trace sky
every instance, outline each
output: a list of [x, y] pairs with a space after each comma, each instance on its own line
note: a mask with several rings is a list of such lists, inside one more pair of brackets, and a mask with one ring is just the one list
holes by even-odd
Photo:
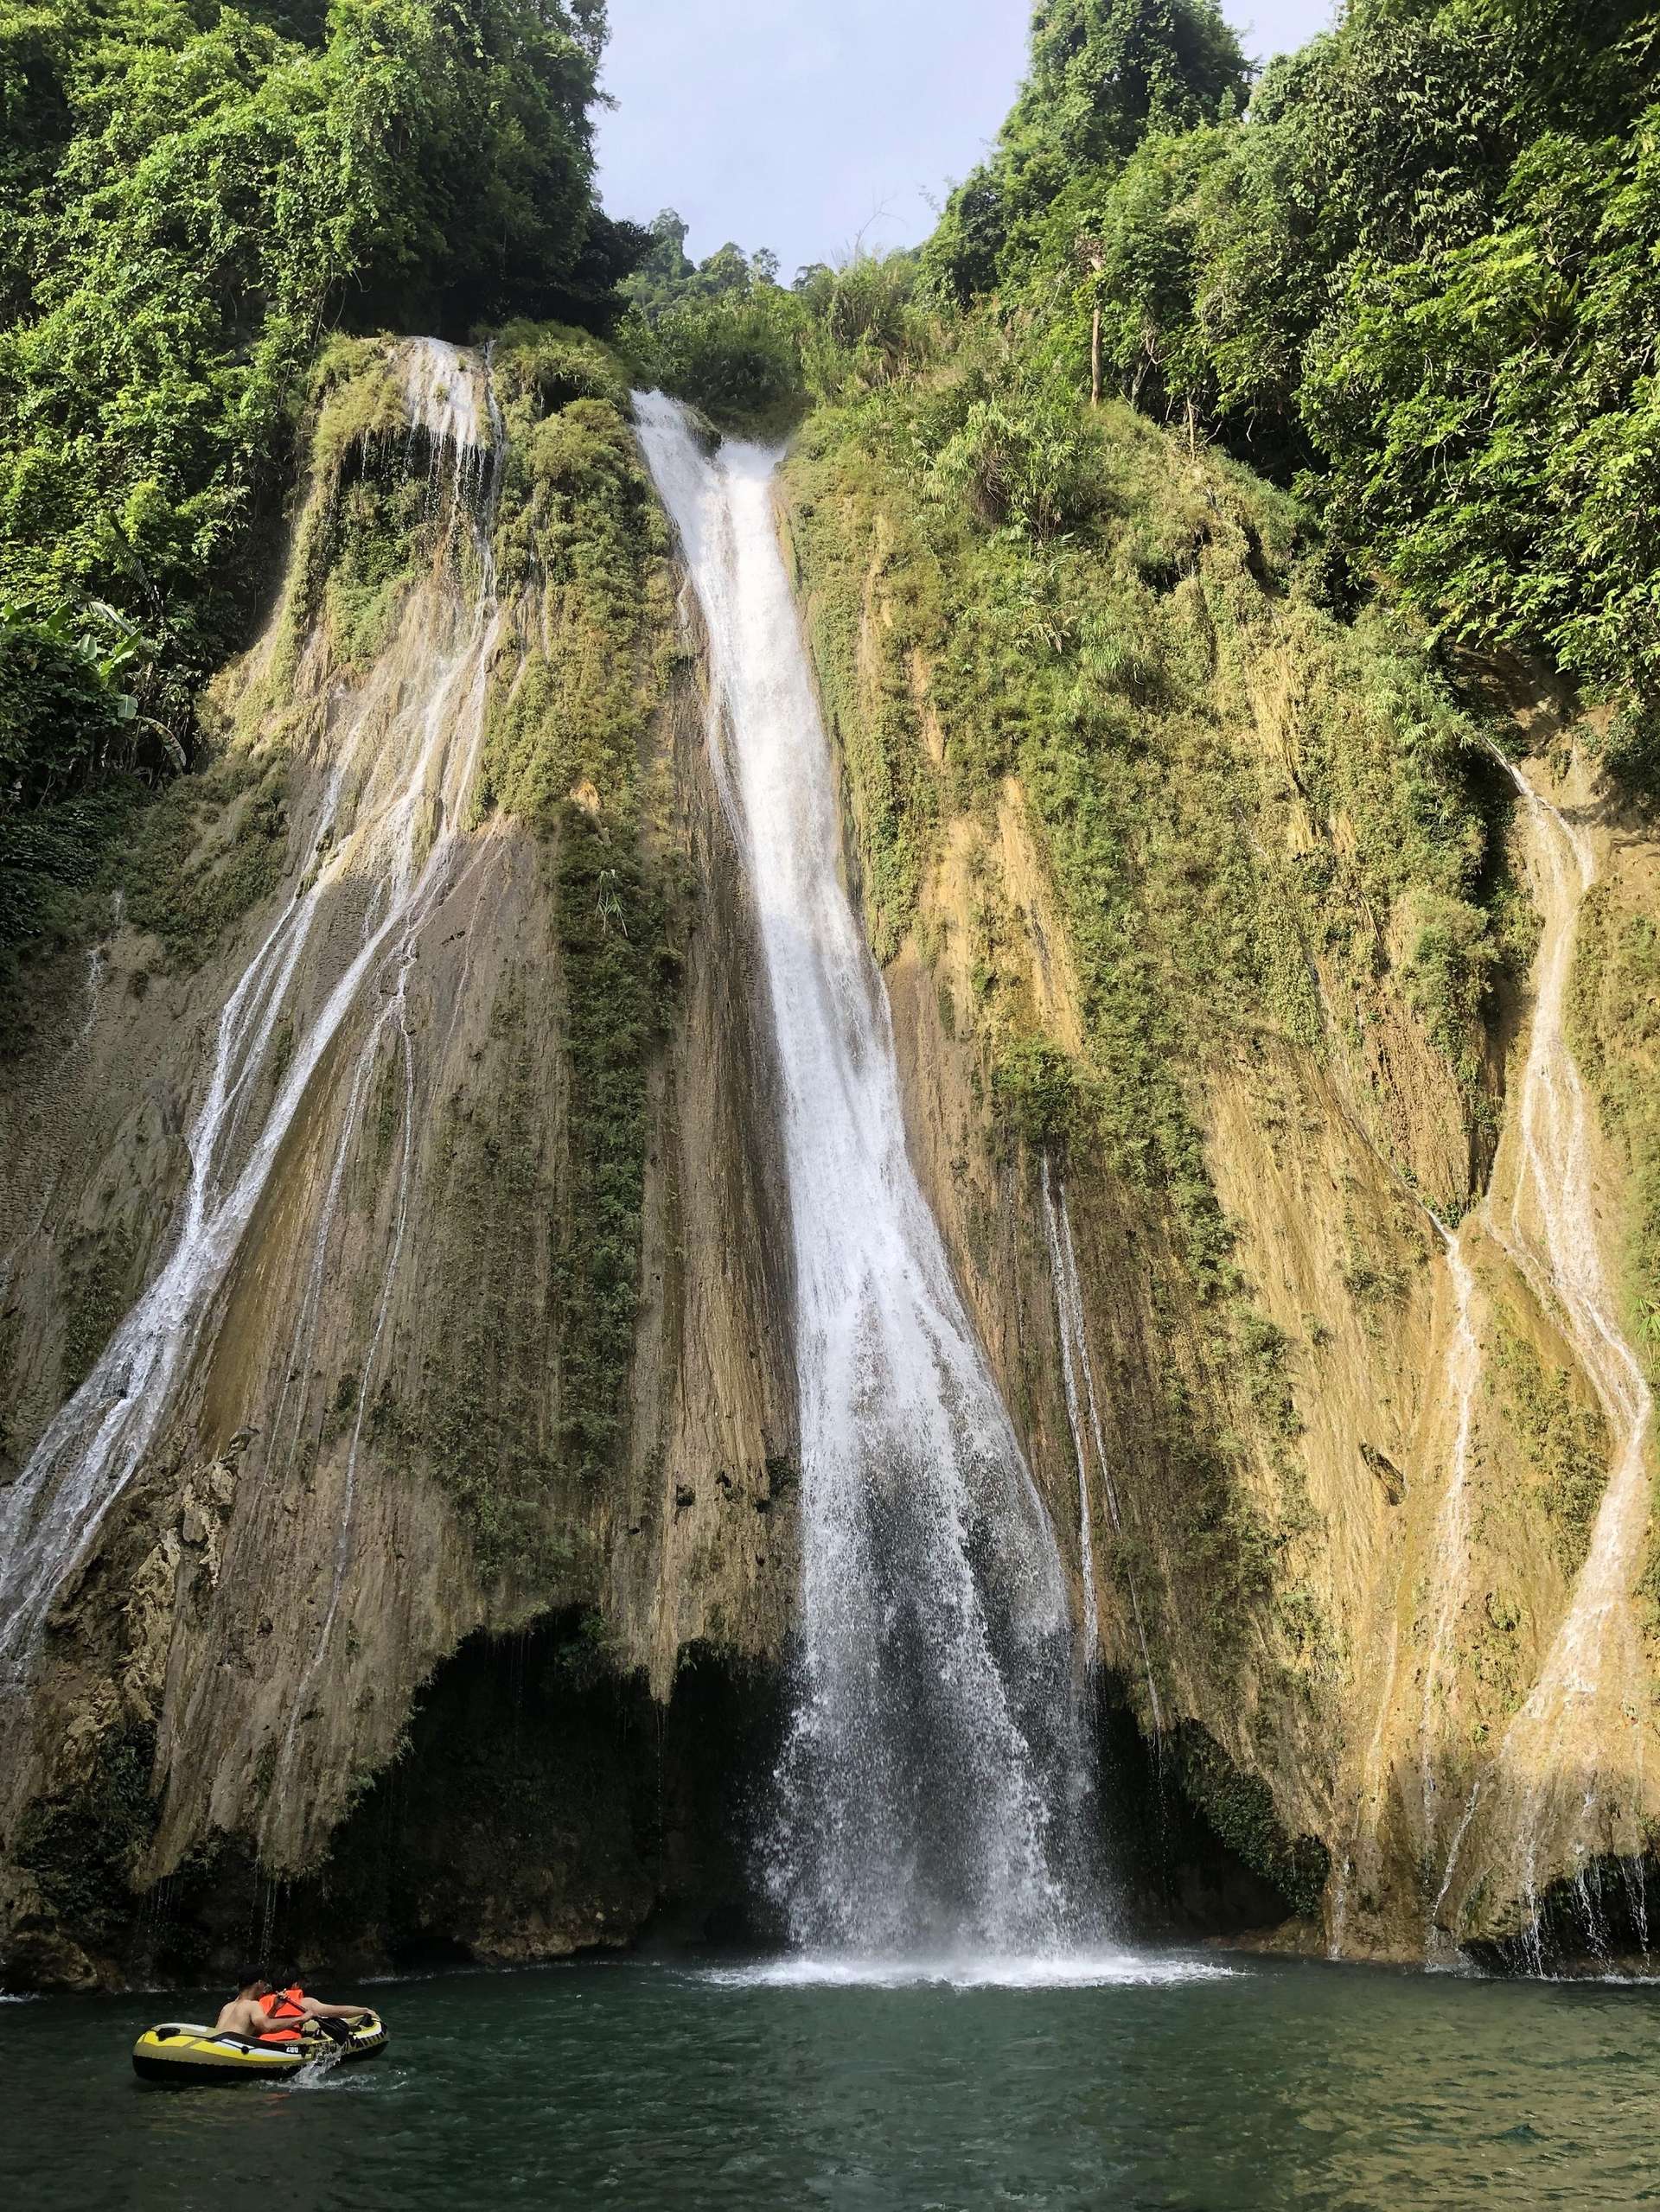
[[[857, 244], [892, 246], [915, 243], [929, 233], [943, 194], [979, 160], [1007, 111], [1024, 66], [1029, 0], [610, 0], [610, 35], [603, 82], [617, 105], [598, 122], [599, 183], [610, 213], [643, 221], [670, 204], [689, 222], [688, 250], [701, 258], [730, 238], [748, 251], [769, 245], [778, 253], [784, 282], [804, 263], [838, 258]], [[1334, 0], [1223, 0], [1224, 10], [1256, 59], [1293, 48], [1330, 22]]]

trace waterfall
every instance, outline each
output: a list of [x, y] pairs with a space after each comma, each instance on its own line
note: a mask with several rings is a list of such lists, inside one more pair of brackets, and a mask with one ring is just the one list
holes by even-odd
[[[1599, 1940], [1598, 1909], [1586, 1872], [1601, 1852], [1619, 1859], [1634, 1923], [1646, 1927], [1646, 1900], [1631, 1865], [1644, 1842], [1629, 1770], [1608, 1749], [1625, 1745], [1632, 1720], [1616, 1704], [1622, 1686], [1644, 1678], [1630, 1602], [1650, 1514], [1647, 1472], [1654, 1404], [1638, 1359], [1621, 1329], [1599, 1236], [1594, 1112], [1566, 1034], [1579, 915], [1597, 870], [1591, 839], [1507, 760], [1503, 764], [1523, 803], [1523, 857], [1541, 921], [1527, 1053], [1487, 1194], [1456, 1232], [1431, 1213], [1445, 1250], [1454, 1310], [1440, 1400], [1451, 1415], [1451, 1459], [1423, 1565], [1429, 1628], [1416, 1722], [1418, 1784], [1427, 1902], [1425, 1956], [1438, 1963], [1476, 1891], [1538, 1912], [1541, 1881], [1564, 1873], [1577, 1884], [1593, 1946]], [[1608, 1475], [1586, 1556], [1537, 1673], [1496, 1748], [1444, 1811], [1444, 1788], [1460, 1741], [1441, 1703], [1459, 1680], [1459, 1621], [1468, 1595], [1473, 1431], [1481, 1369], [1470, 1244], [1488, 1236], [1565, 1335], [1600, 1406], [1613, 1441]], [[1407, 1559], [1402, 1560], [1371, 1744], [1358, 1770], [1353, 1827], [1332, 1905], [1332, 1951], [1344, 1943], [1348, 1891], [1396, 1696]]]
[[[412, 433], [425, 431], [438, 493], [469, 519], [484, 581], [470, 609], [452, 590], [442, 594], [446, 622], [383, 661], [331, 736], [321, 808], [297, 888], [242, 971], [217, 1018], [207, 1087], [188, 1133], [189, 1175], [169, 1255], [0, 1501], [0, 1658], [13, 1680], [25, 1673], [51, 1603], [156, 1441], [208, 1325], [242, 1238], [319, 1066], [352, 1015], [370, 1010], [346, 1081], [358, 1107], [382, 1039], [394, 1028], [407, 1055], [404, 986], [423, 926], [453, 885], [469, 841], [463, 829], [483, 737], [489, 672], [501, 627], [490, 559], [490, 511], [501, 433], [486, 377], [450, 346], [414, 340], [403, 351]], [[349, 1126], [317, 1231], [311, 1291], [320, 1280]], [[401, 1240], [406, 1191], [400, 1189], [380, 1316]], [[339, 1550], [318, 1660], [335, 1619], [345, 1559]], [[329, 947], [345, 934], [349, 956], [330, 982]], [[348, 1533], [354, 1434], [341, 1544]], [[408, 1087], [402, 1160], [406, 1181], [409, 1155]], [[469, 496], [480, 481], [486, 488], [481, 517]], [[255, 1107], [262, 1088], [273, 1093], [261, 1119]], [[308, 1307], [303, 1300], [295, 1340], [298, 1353]], [[372, 1366], [380, 1335], [377, 1320], [367, 1358]]]
[[1439, 1926], [1472, 1833], [1484, 1835], [1484, 1876], [1508, 1859], [1518, 1868], [1514, 1886], [1536, 1914], [1541, 1869], [1548, 1852], [1553, 1872], [1566, 1846], [1596, 1934], [1583, 1868], [1598, 1846], [1627, 1855], [1642, 1846], [1631, 1807], [1604, 1802], [1607, 1746], [1626, 1732], [1608, 1702], [1639, 1664], [1630, 1601], [1649, 1519], [1647, 1464], [1654, 1402], [1639, 1361], [1620, 1328], [1599, 1236], [1594, 1116], [1565, 1028], [1580, 908], [1597, 872], [1591, 840], [1510, 763], [1504, 763], [1525, 808], [1524, 862], [1542, 928], [1534, 970], [1535, 1006], [1516, 1108], [1481, 1220], [1546, 1312], [1555, 1314], [1599, 1400], [1613, 1441], [1610, 1468], [1586, 1556], [1533, 1686], [1471, 1792], [1452, 1839], [1431, 1918]]
[[1521, 1890], [1536, 1909], [1541, 1860], [1550, 1839], [1553, 1800], [1566, 1803], [1565, 1829], [1578, 1879], [1594, 1845], [1633, 1852], [1643, 1844], [1630, 1807], [1603, 1806], [1606, 1745], [1626, 1733], [1607, 1701], [1641, 1665], [1630, 1602], [1650, 1514], [1648, 1453], [1655, 1407], [1641, 1364], [1621, 1329], [1599, 1239], [1593, 1112], [1565, 1030], [1580, 913], [1597, 872], [1591, 840], [1514, 767], [1505, 763], [1526, 811], [1525, 864], [1542, 926], [1535, 969], [1536, 1004], [1516, 1112], [1507, 1209], [1496, 1186], [1486, 1211], [1493, 1233], [1546, 1310], [1555, 1313], [1607, 1419], [1613, 1450], [1587, 1555], [1535, 1683], [1506, 1732], [1491, 1770], [1478, 1782], [1448, 1861], [1441, 1896], [1451, 1890], [1462, 1845], [1484, 1794], [1506, 1809], [1522, 1859]]
[[706, 459], [678, 405], [653, 393], [635, 396], [642, 449], [680, 540], [709, 637], [712, 683], [708, 736], [715, 775], [753, 895], [776, 1051], [793, 1253], [804, 1554], [800, 1671], [768, 1872], [796, 1943], [867, 1957], [1050, 1951], [1078, 1933], [1082, 1878], [1075, 1872], [1089, 1790], [1064, 1574], [1056, 1540], [958, 1291], [941, 1236], [908, 1157], [886, 994], [840, 879], [840, 828], [833, 772], [776, 530], [770, 481], [777, 455], [733, 443]]
[[1566, 1035], [1566, 1008], [1580, 908], [1595, 878], [1595, 857], [1588, 838], [1512, 768], [1531, 826], [1528, 870], [1542, 921], [1536, 1001], [1519, 1107], [1520, 1156], [1504, 1243], [1548, 1309], [1555, 1306], [1605, 1413], [1614, 1444], [1609, 1476], [1583, 1565], [1536, 1690], [1518, 1721], [1543, 1702], [1595, 1697], [1609, 1657], [1608, 1630], [1630, 1595], [1648, 1515], [1646, 1457], [1655, 1408], [1639, 1360], [1619, 1327], [1599, 1233], [1593, 1111]]

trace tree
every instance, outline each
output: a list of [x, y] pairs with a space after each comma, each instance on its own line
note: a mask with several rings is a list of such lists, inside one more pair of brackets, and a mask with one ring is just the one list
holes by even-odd
[[1236, 37], [1223, 18], [1218, 0], [1040, 0], [1034, 15], [1029, 72], [1002, 135], [1008, 146], [1035, 141], [1052, 147], [1068, 170], [1127, 160], [1146, 131], [1178, 132], [1244, 111], [1249, 77]]
[[[188, 748], [196, 688], [244, 621], [246, 535], [281, 482], [297, 394], [320, 336], [333, 322], [467, 331], [476, 322], [561, 312], [602, 324], [616, 312], [615, 285], [648, 242], [594, 207], [591, 117], [604, 25], [603, 0], [252, 0], [246, 10], [169, 0], [47, 0], [39, 7], [0, 6], [0, 596], [7, 605], [8, 775], [22, 803], [42, 802], [136, 762], [131, 731], [106, 743], [101, 704], [58, 647], [98, 627], [98, 607], [150, 641], [142, 720], [158, 769]], [[58, 700], [84, 694], [85, 713], [33, 714], [22, 695], [32, 680]]]
[[1040, 0], [1033, 18], [1029, 72], [1001, 132], [996, 155], [954, 190], [923, 258], [928, 282], [937, 295], [962, 303], [1019, 276], [1035, 258], [1044, 220], [1053, 202], [1087, 171], [1114, 172], [1148, 131], [1181, 131], [1243, 110], [1249, 77], [1237, 40], [1221, 16], [1218, 0]]

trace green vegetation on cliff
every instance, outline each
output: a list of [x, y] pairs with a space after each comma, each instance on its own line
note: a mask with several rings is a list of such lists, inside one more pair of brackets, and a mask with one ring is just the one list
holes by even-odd
[[1634, 909], [1608, 885], [1598, 885], [1587, 895], [1580, 926], [1571, 1013], [1571, 1039], [1584, 1073], [1593, 1089], [1605, 1127], [1620, 1149], [1632, 1195], [1632, 1215], [1626, 1249], [1626, 1288], [1652, 1361], [1660, 1358], [1660, 925], [1651, 915]]
[[1598, 1406], [1576, 1392], [1571, 1373], [1542, 1357], [1518, 1330], [1512, 1315], [1503, 1306], [1497, 1307], [1488, 1365], [1489, 1389], [1500, 1399], [1533, 1480], [1536, 1502], [1545, 1518], [1550, 1547], [1564, 1576], [1571, 1578], [1583, 1564], [1589, 1549], [1592, 1529], [1607, 1479], [1610, 1439], [1607, 1424]]
[[1325, 526], [1327, 581], [1350, 596], [1379, 567], [1449, 635], [1546, 653], [1569, 674], [1611, 692], [1628, 711], [1613, 743], [1631, 766], [1652, 765], [1660, 652], [1656, 592], [1652, 261], [1660, 232], [1660, 35], [1654, 20], [1607, 0], [1352, 0], [1337, 29], [1271, 67], [1251, 92], [1214, 0], [1045, 0], [1035, 16], [1031, 75], [991, 158], [956, 192], [923, 259], [939, 296], [993, 301], [1005, 322], [1018, 320], [1073, 393], [1089, 390], [1092, 329], [1101, 384], [1301, 488]]
[[[1497, 952], [1481, 903], [1488, 840], [1461, 718], [1409, 643], [1383, 621], [1344, 626], [1312, 602], [1295, 566], [1306, 530], [1292, 502], [1225, 463], [1201, 461], [1116, 405], [1073, 429], [1077, 487], [1066, 532], [1040, 536], [1006, 519], [999, 491], [1022, 466], [995, 341], [974, 328], [910, 376], [815, 412], [788, 467], [788, 507], [827, 703], [846, 750], [875, 943], [887, 955], [910, 926], [942, 815], [993, 806], [1003, 777], [1016, 774], [1042, 827], [1086, 1002], [1094, 1112], [1125, 1172], [1172, 1194], [1201, 1273], [1217, 1259], [1193, 1133], [1179, 1098], [1196, 1054], [1262, 1025], [1338, 1055], [1359, 1038], [1390, 966], [1477, 1106], [1478, 1015]], [[989, 1012], [999, 981], [994, 952], [976, 984]], [[855, 714], [845, 691], [854, 682], [877, 708]]]
[[[1510, 800], [1441, 654], [1447, 639], [1532, 650], [1618, 695], [1620, 758], [1638, 766], [1645, 681], [1635, 613], [1618, 656], [1593, 651], [1575, 617], [1573, 530], [1590, 525], [1554, 479], [1536, 494], [1529, 555], [1506, 539], [1504, 590], [1487, 588], [1484, 469], [1523, 464], [1504, 386], [1530, 346], [1524, 294], [1480, 405], [1435, 433], [1404, 386], [1367, 410], [1350, 400], [1409, 329], [1369, 325], [1379, 268], [1450, 271], [1440, 256], [1503, 227], [1510, 182], [1555, 134], [1594, 126], [1631, 149], [1644, 54], [1615, 43], [1598, 62], [1566, 11], [1366, 3], [1255, 90], [1213, 0], [1050, 0], [1036, 11], [1031, 78], [990, 160], [958, 191], [921, 256], [867, 257], [780, 285], [769, 259], [730, 250], [693, 270], [673, 220], [662, 219], [622, 339], [640, 365], [727, 424], [769, 424], [808, 410], [782, 481], [808, 634], [844, 765], [866, 917], [880, 958], [910, 942], [932, 965], [948, 1029], [973, 1025], [994, 1108], [1023, 1140], [1103, 1163], [1177, 1266], [1150, 1294], [1172, 1393], [1159, 1447], [1186, 1552], [1178, 1610], [1205, 1617], [1204, 1647], [1223, 1674], [1288, 1675], [1312, 1705], [1342, 1659], [1301, 1563], [1317, 1531], [1302, 1471], [1295, 1345], [1260, 1310], [1206, 1154], [1219, 1084], [1292, 1050], [1324, 1066], [1385, 1158], [1454, 1218], [1472, 1195], [1496, 1117], [1490, 1016], [1527, 949], [1498, 833]], [[1552, 437], [1563, 453], [1583, 429], [1617, 475], [1616, 445], [1637, 437], [1631, 377], [1591, 377], [1569, 330]], [[1555, 1414], [1543, 1406], [1543, 1504], [1567, 1556], [1583, 1538], [1583, 1470], [1556, 1468]], [[1027, 822], [1057, 915], [1028, 912], [994, 864], [1010, 813]], [[1029, 979], [1056, 924], [1076, 997], [1067, 1036]], [[967, 920], [967, 1005], [948, 980], [941, 903]], [[1370, 495], [1424, 438], [1423, 469], [1390, 504]], [[1496, 59], [1530, 41], [1545, 60], [1526, 87]], [[1438, 362], [1459, 358], [1450, 325], [1436, 336]]]
[[[0, 8], [0, 954], [62, 923], [134, 797], [185, 765], [201, 683], [245, 628], [263, 580], [250, 526], [272, 526], [318, 338], [335, 322], [456, 329], [520, 311], [607, 322], [619, 309], [614, 286], [646, 245], [643, 234], [608, 221], [593, 203], [590, 118], [605, 26], [602, 0], [335, 0], [335, 6], [208, 6], [191, 0]], [[342, 587], [371, 600], [374, 576], [342, 574]]]
[[[461, 516], [491, 524], [499, 620], [470, 821], [508, 817], [533, 832], [539, 939], [501, 962], [475, 1060], [439, 1096], [418, 1211], [432, 1229], [425, 1294], [444, 1355], [383, 1379], [360, 1417], [357, 1369], [342, 1370], [321, 1436], [329, 1444], [358, 1418], [373, 1449], [425, 1470], [450, 1498], [482, 1582], [542, 1595], [571, 1580], [569, 1527], [587, 1508], [575, 1490], [613, 1468], [626, 1438], [648, 1132], [648, 1071], [666, 1028], [679, 967], [672, 937], [675, 868], [662, 831], [654, 728], [673, 655], [666, 532], [634, 439], [619, 364], [601, 341], [572, 327], [515, 321], [495, 339], [490, 375], [506, 437], [493, 476], [476, 465], [437, 486], [424, 449], [412, 449], [395, 340], [335, 339], [313, 373], [303, 434], [309, 489], [271, 640], [214, 694], [234, 703], [225, 754], [207, 771], [182, 776], [146, 808], [109, 875], [126, 890], [128, 918], [179, 966], [201, 959], [227, 924], [276, 887], [290, 861], [285, 808], [290, 755], [312, 764], [337, 701], [418, 681], [425, 622], [482, 587], [480, 542]], [[371, 1093], [361, 1168], [368, 1194], [386, 1184], [401, 1152], [405, 1068], [383, 1061]], [[118, 1251], [85, 1253], [74, 1278], [93, 1352], [124, 1304]]]
[[665, 527], [626, 417], [626, 390], [610, 357], [575, 333], [525, 328], [505, 335], [498, 373], [510, 444], [496, 544], [502, 588], [520, 589], [527, 652], [495, 697], [481, 769], [479, 806], [498, 805], [549, 832], [563, 994], [560, 1024], [569, 1082], [569, 1125], [556, 1257], [563, 1457], [569, 1469], [589, 1480], [612, 1464], [626, 1426], [626, 1383], [633, 1348], [647, 1133], [647, 1064], [663, 1032], [678, 962], [668, 939], [670, 865], [654, 832], [649, 782], [651, 725], [667, 683], [673, 635]]
[[1660, 545], [1654, 439], [1654, 257], [1660, 245], [1660, 26], [1612, 0], [1351, 0], [1337, 27], [1253, 80], [1216, 0], [1039, 0], [1026, 79], [993, 150], [954, 193], [922, 255], [803, 271], [782, 290], [773, 257], [726, 246], [694, 270], [677, 218], [665, 214], [631, 293], [648, 332], [646, 366], [718, 415], [777, 414], [794, 373], [815, 396], [883, 382], [923, 338], [974, 316], [1006, 347], [974, 437], [952, 459], [986, 511], [1048, 537], [1067, 533], [1094, 474], [1076, 440], [1079, 405], [1109, 393], [1298, 492], [1319, 535], [1306, 547], [1312, 583], [1348, 610], [1384, 581], [1444, 638], [1541, 657], [1614, 702], [1609, 756], [1639, 783], [1660, 760]]

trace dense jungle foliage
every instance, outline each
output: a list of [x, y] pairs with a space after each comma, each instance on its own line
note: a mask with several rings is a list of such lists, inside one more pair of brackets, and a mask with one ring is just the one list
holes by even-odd
[[1660, 328], [1660, 15], [1605, 0], [1352, 0], [1334, 30], [1253, 76], [1215, 0], [1039, 0], [1027, 78], [992, 154], [954, 192], [922, 255], [801, 271], [786, 292], [770, 259], [728, 247], [695, 271], [660, 217], [649, 285], [635, 279], [650, 364], [714, 412], [775, 414], [796, 380], [823, 398], [915, 375], [994, 330], [1005, 352], [966, 418], [953, 463], [987, 520], [1051, 539], [1087, 522], [1092, 496], [1082, 407], [1114, 390], [1191, 443], [1216, 444], [1300, 495], [1320, 527], [1318, 583], [1334, 605], [1350, 610], [1380, 583], [1425, 613], [1436, 637], [1542, 658], [1613, 707], [1609, 755], [1635, 784], [1651, 784], [1660, 756], [1660, 469], [1655, 346]]
[[522, 313], [613, 330], [634, 373], [685, 392], [719, 421], [782, 430], [808, 405], [909, 391], [906, 467], [992, 535], [1012, 529], [1036, 546], [1087, 542], [1105, 496], [1093, 401], [1112, 396], [1297, 493], [1307, 521], [1297, 557], [1309, 589], [1345, 614], [1382, 589], [1421, 608], [1434, 636], [1540, 656], [1608, 702], [1609, 756], [1639, 788], [1655, 776], [1660, 611], [1655, 438], [1660, 36], [1654, 15], [1609, 0], [1353, 0], [1337, 29], [1254, 77], [1215, 0], [1041, 0], [1027, 80], [988, 158], [954, 190], [923, 250], [780, 275], [776, 256], [727, 245], [694, 266], [672, 212], [645, 232], [606, 218], [592, 201], [591, 127], [604, 0], [100, 0], [0, 11], [0, 955], [64, 917], [133, 795], [184, 763], [202, 676], [246, 629], [319, 337], [335, 325], [474, 330]]
[[1302, 488], [1325, 520], [1330, 588], [1351, 601], [1379, 571], [1450, 636], [1539, 653], [1627, 710], [1617, 742], [1631, 768], [1650, 766], [1660, 673], [1654, 272], [1660, 244], [1660, 17], [1611, 0], [1352, 0], [1338, 29], [1268, 68], [1246, 103], [1238, 51], [1204, 0], [1051, 0], [1037, 12], [1031, 78], [991, 158], [956, 191], [923, 259], [927, 284], [950, 300], [994, 296], [1006, 320], [1028, 326], [1033, 362], [1059, 352], [1075, 389], [1089, 377], [1086, 326], [1098, 315], [1099, 377], [1143, 408]]
[[193, 743], [193, 702], [205, 675], [241, 634], [264, 572], [251, 526], [274, 528], [307, 373], [321, 337], [333, 325], [468, 330], [520, 313], [603, 326], [618, 310], [616, 285], [647, 244], [643, 233], [608, 220], [593, 201], [591, 114], [604, 30], [603, 0], [48, 0], [47, 6], [0, 6], [0, 953], [50, 927], [67, 890], [86, 884], [136, 791], [182, 766]]

